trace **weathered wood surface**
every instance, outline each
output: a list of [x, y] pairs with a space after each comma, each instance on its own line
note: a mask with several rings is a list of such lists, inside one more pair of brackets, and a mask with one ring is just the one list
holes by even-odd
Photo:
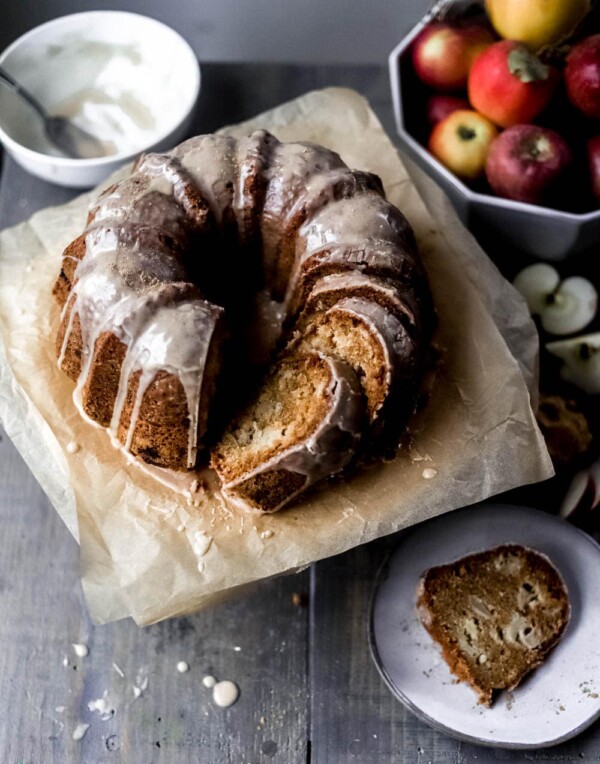
[[[0, 680], [2, 719], [0, 726], [0, 760], [4, 764], [52, 764], [113, 762], [127, 764], [260, 761], [268, 754], [291, 764], [305, 764], [308, 737], [306, 648], [309, 610], [293, 605], [293, 593], [308, 588], [308, 572], [259, 585], [250, 597], [188, 618], [173, 619], [141, 630], [130, 620], [94, 628], [87, 614], [78, 579], [78, 548], [6, 436], [0, 445], [1, 484], [0, 515]], [[228, 710], [218, 709], [200, 680], [206, 674], [236, 681], [241, 689], [240, 700]], [[87, 709], [87, 702], [101, 698], [107, 689], [117, 713], [105, 722]], [[92, 725], [79, 743], [71, 738], [79, 721]], [[88, 644], [90, 656], [78, 659], [71, 643]], [[180, 674], [175, 667], [182, 660], [190, 664], [189, 672]], [[136, 700], [133, 686], [143, 686], [147, 676], [147, 687]]]
[[[6, 436], [0, 444], [0, 692], [2, 715], [0, 726], [0, 763], [9, 764], [257, 764], [261, 762], [330, 764], [359, 763], [457, 764], [469, 761], [600, 761], [600, 725], [568, 744], [546, 751], [521, 753], [477, 748], [433, 731], [395, 701], [379, 677], [369, 655], [366, 633], [368, 604], [376, 571], [392, 540], [383, 540], [316, 565], [309, 572], [260, 584], [252, 596], [191, 617], [170, 621], [140, 630], [130, 620], [94, 628], [87, 615], [78, 579], [78, 548]], [[389, 131], [392, 123], [384, 68], [328, 68], [211, 65], [204, 67], [203, 98], [195, 128], [203, 132], [250, 116], [312, 88], [343, 83], [367, 94]], [[6, 159], [0, 184], [0, 228], [19, 222], [43, 206], [64, 202], [74, 194], [31, 178]], [[235, 680], [241, 688], [240, 700], [227, 711], [214, 706], [200, 680], [205, 673]], [[87, 710], [87, 702], [101, 698], [106, 689], [117, 698], [117, 712], [106, 722]], [[89, 644], [90, 656], [77, 659], [71, 646], [75, 641]], [[91, 725], [81, 742], [72, 740], [72, 732], [80, 721]], [[309, 607], [293, 605], [293, 593], [307, 592]], [[524, 493], [527, 503], [543, 503], [541, 490]], [[189, 673], [179, 674], [175, 664], [183, 659], [191, 665]], [[149, 686], [134, 700], [133, 685], [141, 686], [146, 675]]]

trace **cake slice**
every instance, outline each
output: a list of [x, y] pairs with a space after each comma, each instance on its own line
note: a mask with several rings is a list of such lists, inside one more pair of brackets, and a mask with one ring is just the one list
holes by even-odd
[[531, 549], [516, 545], [504, 545], [496, 548], [467, 556], [448, 564], [431, 568], [422, 575], [417, 590], [417, 607], [422, 624], [441, 647], [443, 657], [453, 674], [471, 686], [479, 696], [478, 702], [491, 707], [496, 691], [515, 688], [528, 673], [541, 664], [563, 634], [569, 621], [570, 609], [567, 589], [559, 573], [547, 557]]
[[404, 426], [415, 405], [414, 371], [420, 364], [418, 349], [403, 323], [391, 312], [373, 300], [346, 297], [324, 312], [312, 316], [303, 331], [292, 339], [289, 347], [304, 351], [311, 349], [342, 360], [352, 368], [360, 382], [367, 401], [368, 430], [367, 441], [371, 455], [380, 450], [385, 450], [389, 443], [397, 444], [398, 435]]
[[267, 380], [256, 399], [229, 429], [212, 452], [211, 466], [217, 471], [222, 484], [223, 495], [234, 507], [256, 512], [274, 512], [312, 484], [339, 471], [348, 464], [354, 455], [360, 439], [364, 418], [364, 401], [356, 375], [348, 365], [325, 355], [313, 352], [288, 357], [281, 361]]
[[300, 315], [294, 326], [295, 333], [302, 334], [315, 314], [325, 312], [345, 298], [353, 298], [377, 303], [393, 315], [406, 327], [408, 332], [413, 334], [418, 320], [418, 306], [411, 290], [403, 290], [402, 296], [394, 281], [367, 275], [358, 271], [349, 271], [326, 276], [318, 281], [310, 292]]

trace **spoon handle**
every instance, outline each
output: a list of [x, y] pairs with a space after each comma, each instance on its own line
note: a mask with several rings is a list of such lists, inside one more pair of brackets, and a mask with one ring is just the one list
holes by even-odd
[[12, 76], [1, 67], [0, 68], [0, 82], [29, 103], [38, 113], [44, 119], [46, 119], [47, 115], [46, 111], [36, 98], [19, 84]]

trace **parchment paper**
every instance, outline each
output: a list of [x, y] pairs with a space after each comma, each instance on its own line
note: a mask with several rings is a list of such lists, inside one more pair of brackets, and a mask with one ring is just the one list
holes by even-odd
[[[218, 495], [202, 494], [192, 501], [154, 482], [112, 447], [106, 432], [84, 423], [72, 405], [72, 383], [57, 368], [54, 345], [59, 313], [50, 294], [64, 247], [81, 232], [92, 195], [86, 194], [61, 207], [47, 209], [0, 235], [0, 416], [8, 433], [81, 548], [81, 576], [91, 616], [98, 624], [130, 615], [143, 625], [214, 603], [254, 581], [296, 569], [443, 512], [478, 501], [496, 493], [551, 476], [552, 467], [529, 402], [535, 388], [537, 336], [524, 304], [446, 207], [435, 219], [427, 212], [395, 150], [365, 100], [352, 90], [329, 89], [313, 92], [225, 132], [240, 135], [263, 126], [283, 140], [312, 140], [336, 150], [349, 165], [379, 174], [389, 197], [407, 215], [418, 236], [440, 320], [435, 341], [442, 355], [428, 404], [411, 424], [412, 444], [393, 461], [363, 470], [349, 480], [331, 482], [281, 513], [258, 517], [228, 510]], [[437, 471], [433, 479], [423, 478], [424, 467]], [[73, 441], [81, 447], [74, 455], [65, 447]]]

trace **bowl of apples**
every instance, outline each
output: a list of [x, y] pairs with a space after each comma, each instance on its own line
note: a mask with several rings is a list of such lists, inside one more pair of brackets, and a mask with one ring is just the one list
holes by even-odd
[[404, 153], [442, 187], [462, 220], [485, 246], [492, 241], [496, 251], [503, 246], [537, 259], [558, 261], [572, 255], [585, 253], [600, 244], [600, 23], [590, 0], [443, 0], [393, 50], [389, 58], [391, 85], [397, 130]]

